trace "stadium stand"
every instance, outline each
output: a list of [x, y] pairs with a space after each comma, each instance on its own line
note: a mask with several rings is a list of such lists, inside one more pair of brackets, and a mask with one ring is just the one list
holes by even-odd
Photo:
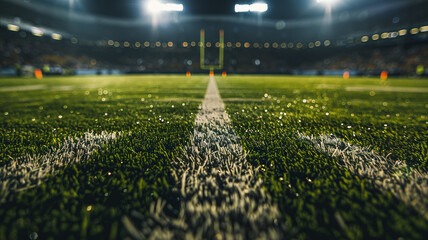
[[[5, 69], [28, 65], [43, 69], [47, 74], [71, 74], [84, 70], [96, 70], [98, 74], [109, 73], [106, 69], [115, 69], [122, 72], [135, 73], [174, 72], [180, 73], [188, 71], [199, 72], [199, 56], [198, 47], [176, 42], [170, 47], [161, 42], [158, 48], [155, 43], [150, 43], [149, 47], [144, 47], [144, 43], [129, 43], [128, 48], [122, 44], [118, 48], [107, 44], [74, 44], [68, 40], [58, 41], [45, 37], [37, 37], [25, 32], [10, 32], [2, 29], [3, 36], [0, 42], [1, 61], [0, 68]], [[416, 67], [421, 66], [428, 66], [428, 46], [423, 43], [403, 43], [398, 44], [393, 43], [370, 45], [364, 45], [358, 44], [351, 47], [342, 47], [338, 46], [313, 48], [306, 46], [285, 46], [278, 43], [268, 43], [269, 47], [261, 43], [244, 43], [238, 48], [235, 43], [230, 47], [225, 47], [225, 70], [230, 73], [276, 73], [318, 75], [340, 75], [346, 70], [355, 75], [376, 75], [383, 71], [387, 71], [394, 75], [416, 75]], [[217, 53], [214, 47], [207, 48], [207, 59], [215, 59]]]

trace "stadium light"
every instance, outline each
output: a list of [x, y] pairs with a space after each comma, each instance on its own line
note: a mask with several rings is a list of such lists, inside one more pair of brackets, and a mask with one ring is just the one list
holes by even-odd
[[182, 12], [184, 9], [183, 4], [171, 3], [163, 3], [159, 1], [155, 0], [150, 0], [152, 1], [147, 2], [146, 7], [148, 12], [155, 14], [159, 13], [160, 12]]
[[57, 33], [52, 33], [51, 35], [52, 39], [57, 40], [61, 40], [62, 39], [62, 35]]
[[38, 28], [34, 27], [33, 28], [32, 26], [31, 31], [34, 36], [38, 36], [39, 37], [43, 36], [44, 32], [43, 34], [43, 31]]
[[268, 8], [268, 5], [265, 3], [254, 3], [250, 5], [250, 12], [266, 12]]
[[19, 29], [19, 26], [12, 24], [8, 24], [7, 27], [9, 31], [15, 31], [13, 32], [19, 31], [20, 27]]
[[268, 10], [268, 6], [266, 3], [262, 3], [258, 2], [259, 3], [247, 4], [235, 4], [235, 11], [236, 13], [245, 12], [257, 12], [262, 13], [260, 12], [265, 12]]
[[323, 3], [329, 5], [330, 5], [336, 2], [336, 0], [317, 0], [317, 3]]
[[250, 10], [250, 5], [248, 4], [235, 4], [235, 12], [249, 12]]

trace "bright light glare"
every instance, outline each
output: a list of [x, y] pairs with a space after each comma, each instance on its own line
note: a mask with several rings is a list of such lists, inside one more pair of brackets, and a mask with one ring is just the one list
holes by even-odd
[[148, 11], [152, 13], [157, 13], [165, 11], [170, 12], [180, 12], [184, 10], [183, 4], [169, 3], [162, 3], [158, 1], [154, 0], [150, 1], [149, 1], [146, 6]]
[[317, 0], [317, 3], [322, 3], [329, 4], [329, 5], [334, 3], [337, 1], [335, 0]]
[[235, 12], [266, 12], [268, 9], [268, 5], [265, 3], [254, 3], [252, 4], [235, 4]]
[[183, 9], [183, 4], [165, 3], [167, 4], [164, 4], [164, 7], [165, 11], [179, 11], [179, 12], [183, 11], [184, 7]]
[[19, 31], [20, 27], [19, 29], [19, 26], [11, 24], [8, 24], [7, 26], [8, 30], [13, 31]]
[[250, 10], [250, 5], [248, 4], [235, 4], [235, 12], [249, 12]]
[[250, 11], [253, 12], [266, 12], [268, 8], [268, 5], [265, 3], [255, 3], [250, 5]]
[[53, 38], [51, 39], [57, 40], [61, 40], [62, 39], [62, 35], [56, 33], [52, 33], [51, 37]]
[[31, 30], [33, 35], [36, 36], [40, 37], [43, 36], [43, 31], [35, 27], [32, 27]]

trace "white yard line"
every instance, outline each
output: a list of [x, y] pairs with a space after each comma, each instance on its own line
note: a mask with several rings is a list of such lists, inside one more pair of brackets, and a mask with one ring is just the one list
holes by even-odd
[[0, 92], [12, 92], [33, 91], [41, 90], [58, 91], [67, 91], [83, 89], [92, 89], [102, 87], [106, 85], [104, 84], [96, 84], [76, 85], [71, 86], [69, 85], [54, 85], [50, 86], [48, 85], [38, 84], [36, 85], [26, 85], [12, 86], [8, 86], [0, 87]]
[[[167, 204], [163, 199], [153, 203], [150, 210], [151, 215], [148, 219], [141, 217], [141, 225], [136, 225], [128, 218], [124, 217], [124, 224], [135, 239], [278, 239], [282, 237], [278, 219], [280, 215], [277, 206], [273, 204], [270, 197], [262, 188], [262, 180], [256, 177], [259, 169], [251, 166], [247, 161], [238, 137], [232, 126], [218, 91], [214, 78], [211, 77], [202, 108], [196, 118], [194, 131], [189, 145], [184, 148], [184, 158], [176, 160], [173, 164], [173, 174], [178, 183], [175, 189], [181, 196], [180, 210], [177, 217], [167, 216], [164, 211]], [[135, 212], [134, 218], [138, 216]]]
[[12, 161], [0, 169], [0, 203], [7, 201], [11, 193], [24, 190], [38, 185], [43, 182], [46, 176], [55, 174], [63, 168], [68, 165], [88, 160], [91, 155], [105, 144], [116, 138], [116, 133], [109, 133], [103, 132], [99, 134], [86, 133], [80, 138], [67, 138], [58, 148], [53, 148], [47, 153], [43, 155], [32, 155], [28, 154], [22, 157]]
[[316, 86], [316, 87], [320, 89], [334, 89], [339, 90], [343, 89], [347, 91], [354, 92], [376, 91], [379, 92], [393, 92], [412, 93], [428, 93], [428, 88], [420, 87], [410, 87], [388, 86], [346, 86], [346, 87], [338, 85], [328, 84], [320, 84]]
[[42, 90], [47, 89], [48, 86], [46, 85], [22, 85], [20, 86], [14, 86], [0, 87], [0, 92], [4, 92], [21, 91], [29, 91]]
[[348, 91], [356, 91], [358, 92], [363, 91], [361, 92], [368, 91], [389, 92], [394, 92], [413, 93], [428, 93], [428, 88], [418, 87], [403, 87], [383, 86], [354, 86], [352, 87], [346, 87], [345, 90]]
[[350, 144], [337, 137], [325, 135], [321, 135], [318, 137], [309, 136], [301, 133], [296, 133], [299, 139], [308, 141], [312, 143], [316, 149], [338, 159], [340, 164], [344, 166], [353, 173], [372, 180], [374, 184], [384, 191], [390, 192], [400, 200], [411, 206], [428, 219], [428, 173], [421, 173], [418, 171], [407, 167], [404, 161], [393, 161], [388, 156], [384, 157], [367, 148], [362, 147]]

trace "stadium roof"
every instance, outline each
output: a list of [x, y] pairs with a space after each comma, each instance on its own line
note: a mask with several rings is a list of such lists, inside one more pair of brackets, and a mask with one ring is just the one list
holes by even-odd
[[170, 40], [183, 41], [190, 41], [197, 40], [199, 36], [199, 29], [204, 28], [215, 33], [220, 28], [225, 29], [226, 40], [237, 41], [295, 41], [342, 38], [396, 30], [403, 28], [410, 28], [428, 24], [428, 2], [424, 0], [336, 0], [330, 18], [326, 19], [326, 7], [315, 0], [301, 0], [265, 1], [269, 6], [268, 12], [260, 14], [240, 14], [234, 13], [234, 3], [251, 3], [260, 1], [222, 0], [211, 1], [185, 0], [175, 0], [170, 2], [182, 3], [185, 7], [183, 12], [164, 15], [154, 23], [153, 17], [144, 10], [144, 2], [149, 0], [123, 0], [119, 1], [95, 0], [4, 0], [0, 1], [0, 23], [12, 22], [51, 29], [66, 35], [90, 39], [104, 39], [131, 40], [142, 39], [166, 41]]

